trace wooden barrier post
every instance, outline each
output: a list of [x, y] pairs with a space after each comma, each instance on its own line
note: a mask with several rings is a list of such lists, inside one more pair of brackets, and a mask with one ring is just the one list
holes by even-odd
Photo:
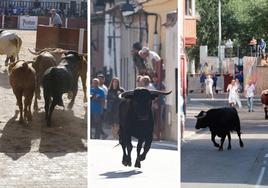
[[68, 28], [68, 18], [65, 18], [65, 28]]
[[2, 28], [4, 28], [5, 16], [3, 13], [2, 18]]
[[79, 38], [78, 49], [78, 53], [83, 53], [83, 48], [84, 34], [84, 30], [85, 29], [81, 28], [79, 30]]

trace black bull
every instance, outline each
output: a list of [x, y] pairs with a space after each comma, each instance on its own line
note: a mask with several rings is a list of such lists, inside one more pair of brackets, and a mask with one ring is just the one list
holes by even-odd
[[[241, 139], [240, 124], [240, 120], [237, 112], [235, 108], [229, 107], [225, 108], [211, 109], [206, 112], [202, 111], [196, 116], [195, 117], [197, 118], [196, 129], [204, 128], [209, 127], [209, 128], [211, 132], [211, 139], [215, 147], [219, 147], [219, 151], [223, 150], [223, 144], [225, 140], [226, 136], [228, 136], [228, 150], [232, 149], [231, 148], [231, 137], [230, 132], [232, 131], [236, 131], [238, 135], [239, 139], [240, 147], [243, 147], [244, 145]], [[217, 136], [221, 138], [221, 144], [216, 143], [215, 138]]]
[[[150, 148], [153, 138], [154, 121], [151, 106], [152, 108], [152, 101], [160, 95], [167, 95], [171, 93], [171, 91], [167, 92], [152, 90], [148, 90], [144, 88], [137, 88], [133, 91], [127, 91], [123, 93], [119, 96], [126, 99], [121, 102], [119, 109], [119, 122], [120, 126], [119, 131], [119, 143], [121, 144], [123, 151], [123, 157], [122, 164], [126, 166], [132, 166], [131, 159], [131, 152], [133, 147], [131, 141], [132, 136], [138, 139], [137, 150], [137, 158], [134, 166], [140, 168], [141, 166], [140, 162], [146, 158], [146, 155]], [[141, 153], [142, 146], [144, 142], [144, 150], [142, 154]]]

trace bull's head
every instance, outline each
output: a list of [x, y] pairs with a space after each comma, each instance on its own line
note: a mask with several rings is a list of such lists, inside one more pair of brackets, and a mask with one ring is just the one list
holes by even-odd
[[149, 120], [151, 113], [152, 101], [157, 97], [160, 95], [167, 95], [171, 93], [171, 91], [167, 92], [155, 90], [149, 90], [145, 88], [136, 88], [135, 90], [123, 92], [119, 97], [122, 98], [127, 98], [131, 100], [132, 107], [133, 112], [138, 120]]
[[207, 126], [205, 119], [207, 115], [207, 112], [203, 111], [202, 111], [196, 116], [194, 116], [198, 119], [197, 120], [195, 128], [198, 129], [202, 128], [206, 128]]

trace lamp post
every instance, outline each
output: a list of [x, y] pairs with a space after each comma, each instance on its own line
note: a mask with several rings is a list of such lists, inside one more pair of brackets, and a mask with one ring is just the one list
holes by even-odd
[[218, 37], [218, 51], [219, 67], [219, 72], [221, 75], [222, 71], [222, 66], [221, 51], [221, 44], [222, 36], [221, 21], [221, 0], [218, 0], [218, 21], [219, 25], [218, 28], [219, 26]]
[[[230, 39], [228, 39], [225, 45], [226, 49], [228, 50], [229, 62], [230, 64], [231, 60], [232, 53], [233, 47], [233, 41]], [[234, 66], [233, 69], [234, 67], [233, 72], [233, 79], [235, 76], [235, 64], [232, 66]]]

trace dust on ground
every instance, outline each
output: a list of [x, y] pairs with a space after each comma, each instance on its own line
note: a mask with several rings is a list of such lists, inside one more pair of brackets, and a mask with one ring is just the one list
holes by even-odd
[[[83, 101], [83, 95], [81, 81], [79, 81], [79, 90], [72, 110], [64, 110], [57, 106], [52, 116], [52, 127], [46, 127], [43, 96], [41, 95], [42, 99], [38, 101], [39, 109], [38, 113], [33, 111], [33, 121], [28, 125], [22, 125], [18, 123], [19, 113], [14, 94], [10, 85], [8, 76], [4, 62], [6, 57], [3, 54], [0, 58], [0, 180], [0, 187], [6, 186], [15, 187], [86, 187], [87, 181], [87, 122], [86, 105]], [[19, 56], [20, 60], [32, 60], [33, 56], [27, 48], [34, 49], [36, 40], [36, 31], [9, 30], [18, 34], [22, 39], [22, 47]], [[66, 107], [69, 101], [64, 94], [64, 103]]]

